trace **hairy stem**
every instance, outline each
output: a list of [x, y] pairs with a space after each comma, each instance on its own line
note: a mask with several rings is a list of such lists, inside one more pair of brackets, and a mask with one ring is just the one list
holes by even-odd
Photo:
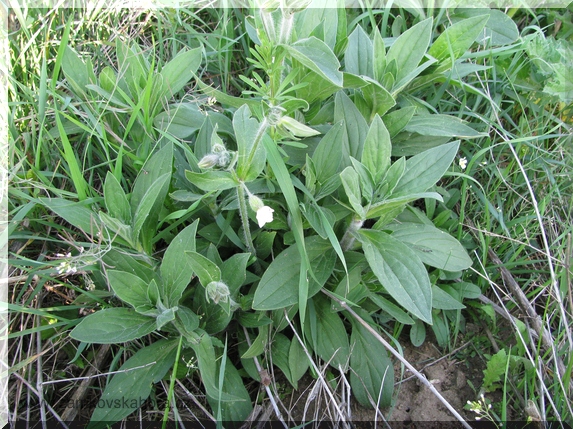
[[248, 251], [254, 256], [256, 256], [256, 252], [254, 246], [250, 230], [248, 214], [244, 188], [241, 183], [241, 185], [237, 187], [237, 194], [239, 205], [239, 210], [244, 232], [244, 236]]

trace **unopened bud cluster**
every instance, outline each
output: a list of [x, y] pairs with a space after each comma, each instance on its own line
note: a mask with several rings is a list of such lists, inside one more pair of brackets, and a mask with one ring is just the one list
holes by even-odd
[[208, 169], [212, 168], [216, 166], [224, 168], [228, 166], [230, 162], [232, 157], [232, 153], [227, 149], [221, 141], [212, 145], [212, 152], [204, 156], [198, 163], [198, 167], [202, 169]]
[[220, 281], [213, 281], [208, 284], [206, 288], [206, 297], [208, 302], [212, 300], [216, 305], [220, 302], [228, 302], [230, 295], [230, 291], [227, 285]]

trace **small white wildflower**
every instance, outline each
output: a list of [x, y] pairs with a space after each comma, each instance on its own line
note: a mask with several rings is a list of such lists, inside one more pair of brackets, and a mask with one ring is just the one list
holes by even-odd
[[207, 100], [207, 104], [210, 106], [215, 105], [217, 101], [215, 97], [214, 96], [210, 96]]
[[467, 158], [465, 157], [463, 157], [459, 159], [459, 165], [462, 170], [465, 170], [467, 166]]
[[482, 167], [483, 166], [486, 166], [487, 165], [487, 161], [485, 160], [481, 162]]
[[256, 217], [260, 228], [261, 227], [262, 228], [265, 224], [273, 221], [273, 215], [274, 211], [271, 207], [267, 206], [264, 206], [257, 210]]
[[59, 265], [57, 269], [58, 273], [61, 274], [73, 274], [77, 272], [77, 268], [76, 267], [71, 265], [72, 264], [68, 261], [64, 261], [59, 264]]

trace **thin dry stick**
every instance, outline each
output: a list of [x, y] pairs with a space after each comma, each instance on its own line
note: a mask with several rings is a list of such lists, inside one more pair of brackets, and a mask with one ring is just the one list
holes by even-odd
[[[288, 429], [288, 427], [284, 420], [276, 402], [269, 386], [263, 383], [264, 386], [270, 401], [272, 403], [275, 413], [285, 428]], [[262, 368], [256, 356], [253, 357], [255, 365], [259, 374], [262, 372]], [[247, 329], [243, 327], [247, 342], [250, 348], [251, 344], [250, 337], [249, 337]]]
[[[554, 350], [554, 342], [552, 336], [543, 325], [541, 317], [536, 312], [523, 291], [510, 272], [503, 265], [503, 263], [494, 251], [490, 248], [488, 251], [488, 255], [492, 262], [497, 265], [505, 285], [506, 285], [515, 299], [521, 311], [529, 318], [534, 329], [541, 338], [543, 347], [549, 350]], [[565, 367], [561, 359], [554, 354], [553, 357], [556, 363], [556, 367], [558, 371], [559, 379], [561, 379], [565, 373]]]
[[[91, 366], [86, 375], [74, 393], [70, 401], [72, 405], [81, 403], [87, 392], [92, 378], [103, 362], [110, 348], [110, 344], [105, 344], [100, 347], [94, 360], [94, 364]], [[77, 415], [78, 411], [78, 407], [73, 406], [65, 410], [62, 416], [64, 421], [73, 421]]]
[[[543, 381], [543, 377], [541, 367], [536, 367], [536, 373], [539, 381], [540, 387], [544, 394], [547, 399], [551, 405], [558, 419], [561, 420], [559, 412], [544, 382]], [[524, 339], [514, 320], [510, 319], [511, 323], [514, 328], [516, 333], [519, 337], [523, 344], [527, 344]], [[492, 289], [499, 301], [502, 302], [502, 300], [498, 293], [495, 283], [486, 277], [489, 283], [492, 287]], [[525, 352], [527, 356], [531, 363], [535, 365], [536, 359], [534, 359], [529, 349], [525, 347]], [[485, 272], [485, 268], [482, 263], [480, 259], [477, 259], [483, 271]], [[558, 381], [562, 387], [562, 380], [558, 377]], [[571, 408], [571, 404], [567, 403], [567, 407]], [[543, 420], [545, 420], [545, 412], [543, 412]], [[538, 359], [538, 360], [541, 365], [541, 359]], [[505, 311], [509, 312], [507, 309]]]
[[[37, 379], [36, 386], [40, 403], [40, 414], [42, 423], [42, 427], [45, 429], [47, 428], [46, 421], [46, 413], [45, 406], [46, 404], [43, 396], [42, 379], [43, 374], [42, 355], [42, 350], [41, 333], [39, 330], [36, 334], [36, 344], [38, 353], [37, 364]], [[38, 321], [39, 326], [39, 317], [37, 317]]]
[[[549, 272], [550, 270], [551, 283], [553, 287], [556, 300], [557, 300], [563, 321], [567, 321], [567, 315], [562, 300], [551, 256], [550, 248], [545, 229], [543, 226], [542, 218], [536, 198], [529, 179], [521, 162], [512, 144], [508, 141], [508, 145], [516, 160], [524, 179], [532, 200], [532, 205], [536, 215], [539, 224], [544, 250], [545, 248], [545, 256], [547, 257]], [[569, 329], [566, 329], [566, 335], [568, 336], [570, 351], [573, 346], [573, 337]], [[560, 371], [559, 378], [565, 373]], [[559, 367], [559, 360], [556, 361]], [[558, 358], [555, 355], [554, 358]]]
[[[29, 390], [30, 391], [35, 394], [40, 398], [40, 395], [38, 391], [26, 380], [19, 374], [15, 371], [12, 375], [19, 379], [22, 383], [26, 385]], [[65, 429], [69, 429], [69, 428], [62, 419], [56, 411], [47, 403], [45, 403], [46, 408], [51, 412], [58, 421], [64, 428]]]
[[341, 418], [341, 421], [346, 425], [346, 420], [343, 413], [336, 404], [336, 401], [330, 390], [328, 385], [319, 369], [315, 364], [309, 352], [304, 343], [298, 334], [295, 328], [289, 318], [286, 309], [284, 312], [287, 321], [292, 329], [293, 332], [302, 347], [310, 362], [318, 376], [318, 379], [322, 384], [328, 394]]
[[437, 390], [427, 379], [424, 375], [419, 372], [403, 357], [399, 353], [374, 329], [355, 312], [350, 307], [346, 302], [341, 300], [327, 290], [323, 289], [321, 291], [341, 305], [341, 307], [347, 311], [362, 325], [388, 350], [410, 370], [424, 385], [430, 389], [430, 390], [462, 424], [466, 429], [473, 429], [465, 420]]
[[182, 384], [180, 380], [176, 379], [176, 382], [179, 386], [185, 393], [205, 414], [206, 415], [214, 422], [216, 422], [216, 418], [206, 410], [203, 406], [189, 390]]

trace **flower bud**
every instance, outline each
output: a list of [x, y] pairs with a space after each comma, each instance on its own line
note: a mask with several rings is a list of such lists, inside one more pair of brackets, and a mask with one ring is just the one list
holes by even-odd
[[258, 212], [260, 209], [264, 207], [264, 203], [263, 203], [262, 199], [253, 194], [249, 194], [249, 204], [251, 208], [253, 211]]
[[208, 303], [211, 299], [217, 305], [220, 301], [224, 302], [228, 302], [230, 298], [230, 292], [228, 287], [225, 283], [218, 281], [213, 281], [208, 284], [206, 288], [206, 298]]
[[219, 163], [219, 155], [215, 154], [208, 154], [203, 157], [198, 163], [198, 167], [202, 169], [208, 169], [213, 167]]
[[282, 116], [277, 124], [281, 125], [294, 135], [294, 136], [299, 137], [309, 137], [321, 134], [321, 133], [309, 127], [290, 117], [286, 116]]

